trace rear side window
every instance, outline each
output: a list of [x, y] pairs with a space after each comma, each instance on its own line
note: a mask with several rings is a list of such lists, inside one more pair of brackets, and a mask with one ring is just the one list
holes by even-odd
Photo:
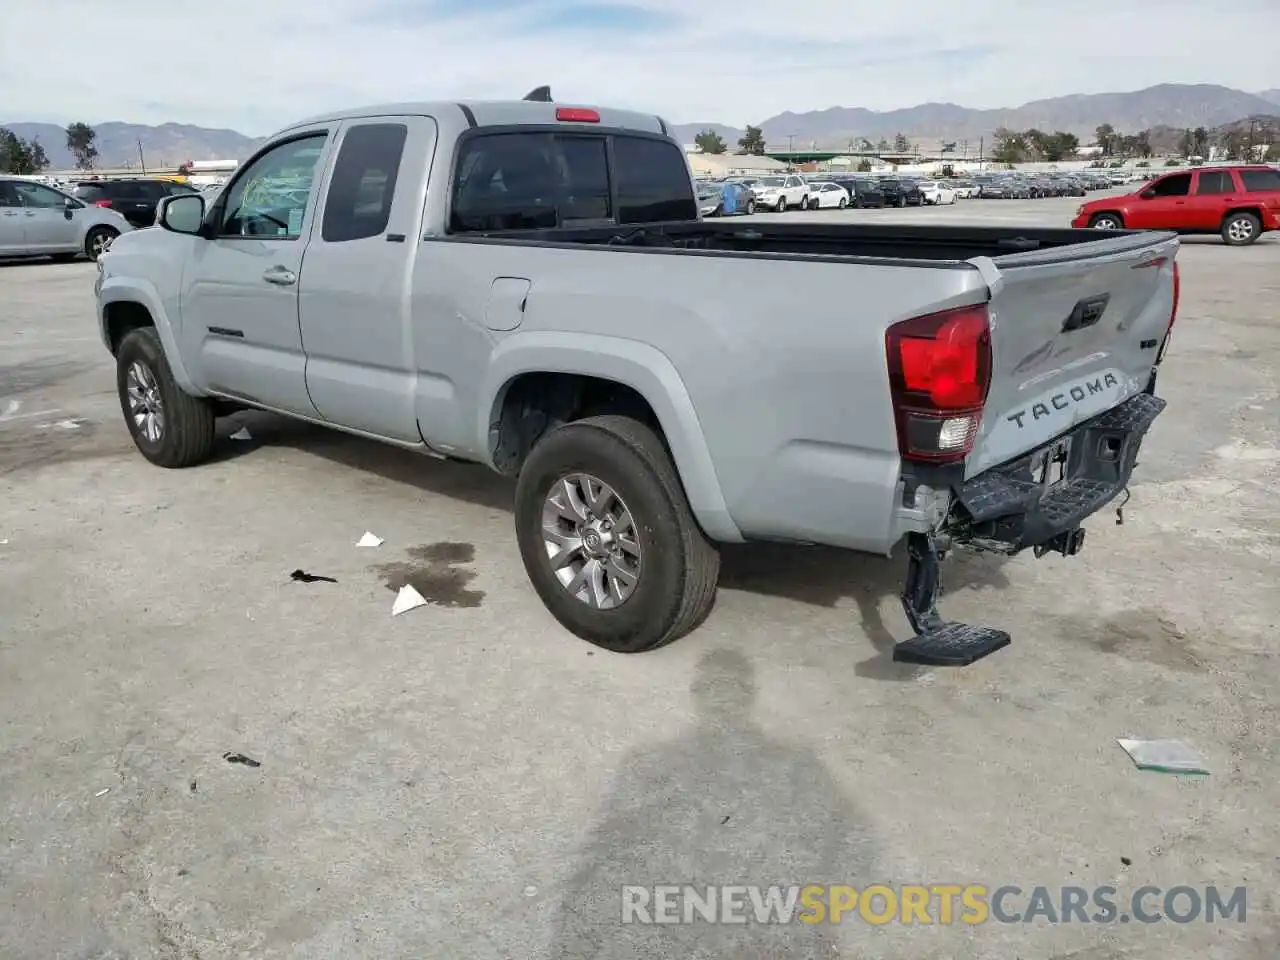
[[91, 204], [106, 198], [106, 194], [102, 187], [97, 185], [81, 184], [76, 187], [75, 192], [76, 197], [86, 202]]
[[1191, 174], [1185, 173], [1167, 177], [1155, 183], [1151, 188], [1152, 194], [1158, 197], [1187, 196], [1190, 192]]
[[344, 136], [329, 187], [322, 227], [322, 239], [326, 242], [342, 242], [378, 236], [387, 228], [407, 132], [405, 124], [362, 124], [350, 128]]
[[1241, 170], [1239, 174], [1245, 190], [1249, 192], [1257, 192], [1280, 191], [1280, 171], [1270, 170]]
[[699, 213], [685, 158], [681, 150], [670, 141], [635, 137], [618, 136], [614, 141], [614, 173], [617, 185], [618, 208], [617, 220], [624, 224], [649, 222], [695, 220]]
[[1225, 171], [1201, 171], [1199, 175], [1197, 190], [1197, 195], [1233, 193], [1235, 189], [1230, 173]]

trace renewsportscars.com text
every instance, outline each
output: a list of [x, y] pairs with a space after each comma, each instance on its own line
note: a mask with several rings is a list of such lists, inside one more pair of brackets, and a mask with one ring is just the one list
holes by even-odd
[[1109, 885], [1092, 888], [1005, 885], [993, 888], [981, 884], [872, 886], [820, 885], [762, 886], [754, 885], [700, 886], [676, 884], [622, 887], [622, 923], [645, 924], [730, 924], [757, 923], [766, 924], [863, 922], [875, 925], [892, 924], [1076, 923], [1091, 924], [1128, 923], [1186, 923], [1245, 922], [1247, 888], [1140, 886], [1127, 893]]

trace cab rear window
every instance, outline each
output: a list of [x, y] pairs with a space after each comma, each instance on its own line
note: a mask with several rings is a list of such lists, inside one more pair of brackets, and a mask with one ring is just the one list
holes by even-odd
[[668, 140], [621, 134], [586, 134], [531, 131], [475, 134], [464, 141], [455, 171], [449, 227], [452, 233], [480, 232], [697, 219], [697, 200], [682, 151]]

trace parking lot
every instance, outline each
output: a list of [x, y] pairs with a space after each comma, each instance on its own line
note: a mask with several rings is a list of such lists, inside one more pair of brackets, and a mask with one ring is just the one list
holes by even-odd
[[[91, 263], [0, 265], [0, 956], [7, 958], [380, 958], [773, 957], [1273, 960], [1280, 937], [1275, 898], [1280, 873], [1276, 632], [1280, 619], [1280, 236], [1230, 249], [1214, 238], [1184, 241], [1180, 316], [1157, 392], [1170, 402], [1143, 449], [1123, 524], [1099, 513], [1079, 558], [961, 556], [948, 566], [947, 615], [1009, 630], [1012, 646], [964, 670], [933, 670], [893, 664], [890, 647], [909, 634], [897, 598], [905, 563], [822, 550], [751, 545], [726, 549], [718, 605], [700, 630], [667, 648], [633, 658], [597, 650], [561, 630], [527, 584], [511, 525], [512, 485], [478, 467], [445, 463], [254, 412], [221, 421], [218, 460], [190, 471], [161, 471], [134, 452], [116, 400], [114, 365], [95, 332]], [[1247, 886], [1247, 922], [946, 924], [753, 927], [619, 925], [619, 891], [625, 883], [768, 884], [778, 882], [1070, 886]], [[969, 201], [942, 208], [767, 214], [756, 219], [1066, 225], [1080, 199]], [[1198, 779], [1137, 770], [1116, 743], [1117, 737], [1180, 739], [1199, 750], [1212, 774]], [[409, 581], [432, 603], [393, 619], [393, 585]], [[366, 530], [386, 539], [374, 549], [353, 546]], [[337, 581], [295, 582], [295, 568]]]

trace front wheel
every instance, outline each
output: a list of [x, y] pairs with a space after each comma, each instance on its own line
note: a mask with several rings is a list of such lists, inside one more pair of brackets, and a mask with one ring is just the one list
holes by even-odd
[[137, 448], [147, 460], [159, 466], [173, 468], [192, 466], [206, 460], [214, 448], [215, 412], [209, 401], [186, 394], [174, 379], [155, 327], [145, 327], [129, 332], [117, 351], [117, 383], [120, 402], [127, 426]]
[[849, 202], [846, 198], [841, 198], [838, 203], [839, 209], [843, 209], [848, 208]]
[[756, 205], [754, 200], [750, 200], [746, 203], [745, 212], [747, 216], [753, 215], [756, 211]]
[[787, 209], [787, 202], [785, 197], [780, 197], [777, 204], [776, 211], [778, 213], [784, 213]]
[[558, 426], [535, 446], [521, 469], [516, 492], [515, 523], [522, 560], [536, 593], [560, 624], [579, 637], [613, 652], [636, 653], [655, 649], [691, 631], [705, 619], [713, 603], [720, 562], [719, 554], [697, 525], [672, 462], [660, 438], [647, 425], [627, 417], [606, 414]]
[[1224, 220], [1222, 228], [1222, 236], [1225, 243], [1229, 245], [1249, 245], [1256, 241], [1261, 231], [1261, 224], [1256, 215], [1246, 212], [1232, 213]]
[[112, 241], [120, 234], [113, 228], [105, 226], [91, 228], [86, 235], [84, 245], [84, 252], [90, 260], [95, 261], [108, 249]]
[[1123, 224], [1120, 218], [1117, 214], [1104, 213], [1093, 216], [1089, 222], [1089, 226], [1094, 229], [1103, 230], [1114, 230], [1123, 229]]

